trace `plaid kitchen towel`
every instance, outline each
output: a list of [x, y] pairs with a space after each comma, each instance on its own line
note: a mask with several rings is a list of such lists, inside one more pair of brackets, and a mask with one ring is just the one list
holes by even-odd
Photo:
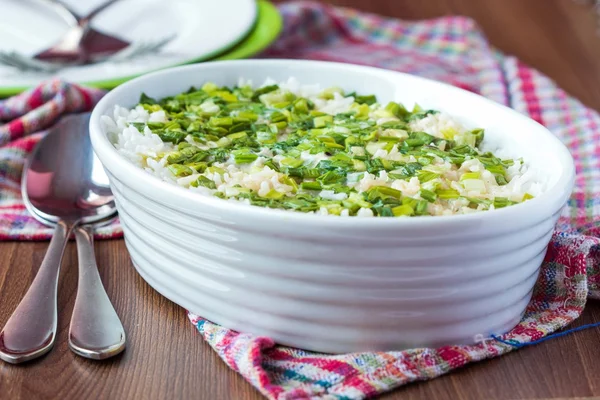
[[[241, 374], [269, 399], [360, 399], [373, 396], [413, 381], [430, 379], [472, 362], [498, 356], [539, 340], [566, 326], [580, 315], [588, 298], [600, 298], [600, 268], [599, 264], [600, 219], [600, 116], [565, 93], [546, 77], [515, 59], [493, 50], [472, 20], [460, 16], [415, 22], [406, 22], [308, 2], [294, 2], [279, 6], [284, 18], [284, 31], [278, 40], [262, 57], [329, 60], [376, 66], [410, 73], [446, 82], [477, 93], [513, 108], [544, 124], [570, 148], [576, 162], [577, 174], [575, 190], [558, 224], [548, 250], [532, 300], [521, 323], [502, 337], [484, 338], [476, 345], [388, 352], [325, 355], [277, 345], [270, 339], [231, 331], [194, 315], [188, 315], [204, 338], [230, 367]], [[24, 136], [63, 112], [88, 109], [100, 95], [99, 91], [53, 82], [26, 94], [0, 103], [0, 119], [13, 121], [0, 128], [0, 239], [40, 239], [48, 237], [48, 232], [26, 215], [19, 198], [19, 177], [23, 159], [41, 134]], [[105, 230], [104, 235], [120, 236], [121, 232], [116, 224]], [[39, 112], [37, 105], [55, 103]], [[28, 112], [21, 120], [11, 120]]]
[[[49, 127], [62, 115], [68, 113], [90, 111], [104, 93], [100, 90], [82, 87], [57, 80], [53, 80], [12, 98], [0, 101], [0, 124], [6, 121], [0, 128], [0, 240], [45, 240], [51, 237], [54, 228], [47, 227], [38, 222], [27, 212], [21, 198], [20, 189], [21, 173], [27, 156], [45, 133], [44, 129]], [[120, 237], [122, 233], [119, 223], [115, 221], [109, 225], [96, 228], [96, 238]]]

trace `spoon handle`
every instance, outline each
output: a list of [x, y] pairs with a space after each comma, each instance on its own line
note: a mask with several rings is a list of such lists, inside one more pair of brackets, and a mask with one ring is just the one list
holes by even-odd
[[57, 325], [57, 287], [60, 267], [63, 254], [72, 226], [63, 221], [59, 221], [41, 265], [35, 278], [24, 297], [11, 316], [0, 334], [0, 359], [15, 364], [23, 362], [42, 356], [52, 348], [55, 340]]
[[74, 229], [77, 243], [79, 268], [78, 288], [69, 331], [69, 346], [73, 352], [84, 357], [94, 359], [105, 359], [118, 354], [125, 349], [126, 337], [123, 326], [102, 284], [95, 258], [93, 243], [93, 229], [89, 226], [78, 226]]

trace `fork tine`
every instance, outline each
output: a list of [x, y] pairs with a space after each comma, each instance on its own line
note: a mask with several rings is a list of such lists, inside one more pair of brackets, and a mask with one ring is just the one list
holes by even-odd
[[132, 58], [147, 51], [148, 47], [146, 42], [135, 42], [126, 48], [117, 53], [114, 54], [106, 58], [106, 61], [114, 61], [118, 62], [127, 60]]
[[26, 71], [49, 72], [54, 72], [62, 68], [62, 65], [58, 65], [50, 63], [40, 61], [32, 59], [19, 53], [12, 51], [14, 52], [2, 52], [1, 56], [1, 60], [3, 64], [12, 66], [21, 70]]
[[120, 52], [108, 57], [107, 60], [110, 61], [123, 61], [134, 57], [135, 56], [155, 51], [159, 49], [165, 45], [173, 39], [177, 35], [170, 35], [159, 40], [136, 42], [129, 46], [125, 49]]
[[165, 45], [172, 40], [175, 36], [176, 35], [171, 35], [157, 40], [147, 41], [141, 42], [139, 47], [136, 52], [145, 52], [157, 50]]
[[45, 62], [28, 57], [18, 53], [12, 52], [17, 61], [24, 65], [29, 66], [33, 69], [36, 69], [41, 71], [52, 72], [56, 71], [63, 67], [63, 64]]
[[2, 51], [1, 53], [0, 51], [0, 60], [4, 63], [8, 64], [9, 65], [13, 65], [14, 63], [14, 58], [10, 56], [7, 52]]
[[5, 58], [4, 52], [0, 52], [0, 63], [6, 65], [11, 65], [8, 59]]
[[172, 41], [177, 35], [176, 34], [172, 34], [168, 36], [167, 36], [162, 39], [159, 40], [154, 43], [154, 49], [156, 49], [160, 48], [164, 46], [168, 43]]
[[0, 62], [5, 65], [17, 68], [22, 70], [25, 68], [22, 63], [21, 63], [13, 57], [8, 54], [4, 53], [0, 56]]
[[7, 56], [4, 58], [14, 66], [21, 68], [27, 68], [31, 69], [31, 65], [24, 62], [22, 58], [18, 57], [14, 52], [12, 52], [5, 55]]
[[137, 54], [138, 49], [140, 45], [140, 44], [135, 43], [137, 44], [132, 44], [124, 49], [112, 55], [105, 58], [106, 61], [114, 61], [125, 60]]
[[[14, 51], [10, 52], [0, 51], [0, 64], [10, 66], [18, 69], [22, 71], [30, 71], [52, 73], [59, 71], [61, 69], [75, 64], [60, 63], [48, 62], [34, 59]], [[118, 62], [128, 60], [137, 56], [157, 51], [172, 40], [177, 35], [171, 35], [161, 39], [148, 41], [135, 42], [124, 49], [107, 57], [96, 59], [95, 62], [110, 61]]]

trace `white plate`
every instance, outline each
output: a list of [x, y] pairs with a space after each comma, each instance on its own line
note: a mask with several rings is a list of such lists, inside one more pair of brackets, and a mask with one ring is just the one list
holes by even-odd
[[[251, 29], [257, 16], [256, 0], [123, 0], [108, 8], [94, 19], [93, 26], [100, 31], [117, 36], [129, 41], [157, 39], [174, 34], [178, 35], [158, 53], [119, 63], [110, 63], [68, 68], [55, 74], [25, 73], [0, 65], [0, 88], [30, 86], [55, 76], [74, 82], [82, 82], [115, 80], [178, 64], [211, 57], [233, 45], [243, 38]], [[2, 0], [0, 16], [0, 49], [5, 51], [16, 50], [28, 55], [32, 55], [54, 44], [69, 27], [54, 11], [34, 0]], [[83, 15], [105, 0], [62, 0], [76, 11]]]

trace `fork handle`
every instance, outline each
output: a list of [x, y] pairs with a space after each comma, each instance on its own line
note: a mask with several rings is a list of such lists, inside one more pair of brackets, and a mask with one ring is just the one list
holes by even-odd
[[69, 331], [69, 347], [75, 353], [83, 357], [94, 359], [104, 359], [118, 354], [124, 350], [126, 342], [125, 330], [103, 286], [96, 263], [93, 244], [93, 227], [80, 225], [75, 228], [75, 236], [77, 243], [79, 269], [78, 288]]
[[70, 7], [58, 0], [36, 0], [40, 3], [46, 4], [48, 6], [54, 9], [57, 14], [70, 26], [76, 26], [80, 18]]
[[39, 0], [37, 1], [45, 3], [55, 9], [61, 16], [69, 25], [78, 25], [82, 27], [86, 25], [98, 14], [103, 11], [110, 6], [120, 0], [109, 0], [100, 5], [94, 9], [84, 16], [80, 16], [69, 6], [65, 4], [59, 0]]
[[41, 356], [50, 351], [55, 341], [57, 325], [57, 288], [60, 266], [64, 250], [73, 225], [59, 220], [41, 265], [29, 289], [11, 316], [0, 334], [0, 359], [15, 364], [27, 361]]
[[103, 11], [107, 8], [115, 3], [121, 0], [108, 0], [94, 9], [90, 12], [84, 17], [80, 17], [78, 22], [81, 27], [84, 24], [88, 24], [95, 16]]

